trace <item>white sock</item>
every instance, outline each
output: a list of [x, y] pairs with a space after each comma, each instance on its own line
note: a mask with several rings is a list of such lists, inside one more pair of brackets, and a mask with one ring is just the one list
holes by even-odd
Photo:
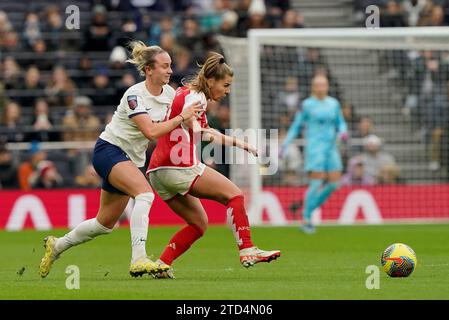
[[65, 237], [58, 238], [55, 244], [55, 248], [58, 253], [61, 253], [73, 246], [89, 241], [98, 236], [104, 234], [112, 233], [112, 229], [107, 228], [99, 223], [97, 219], [93, 218], [82, 222], [76, 227], [64, 236]]
[[154, 197], [153, 193], [148, 192], [140, 194], [135, 197], [135, 202], [134, 207], [131, 214], [130, 225], [131, 238], [132, 250], [132, 262], [141, 257], [146, 257], [146, 243], [148, 230], [149, 216], [149, 212], [151, 208]]

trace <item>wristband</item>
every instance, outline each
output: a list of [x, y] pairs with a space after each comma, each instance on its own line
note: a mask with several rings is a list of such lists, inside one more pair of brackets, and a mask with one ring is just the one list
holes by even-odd
[[181, 114], [177, 115], [180, 116], [182, 118], [182, 122], [186, 121], [185, 120], [185, 119]]

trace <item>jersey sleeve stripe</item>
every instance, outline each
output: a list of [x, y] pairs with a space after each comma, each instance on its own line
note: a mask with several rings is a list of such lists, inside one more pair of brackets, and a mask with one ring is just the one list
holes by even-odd
[[129, 117], [130, 119], [135, 116], [142, 114], [147, 114], [147, 112], [139, 112], [132, 114], [128, 115], [128, 119]]

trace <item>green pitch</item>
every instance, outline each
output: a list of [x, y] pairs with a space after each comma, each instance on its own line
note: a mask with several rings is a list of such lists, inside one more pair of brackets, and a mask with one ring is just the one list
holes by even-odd
[[[130, 252], [129, 229], [123, 228], [67, 251], [55, 264], [49, 276], [43, 280], [38, 275], [37, 268], [43, 252], [43, 237], [48, 234], [63, 235], [65, 230], [46, 232], [27, 231], [14, 233], [0, 232], [0, 299], [209, 299], [449, 299], [449, 224], [432, 225], [368, 226], [338, 227], [319, 227], [316, 235], [304, 235], [296, 227], [276, 228], [253, 228], [253, 237], [257, 245], [265, 249], [282, 249], [282, 255], [277, 261], [259, 264], [248, 270], [240, 266], [236, 247], [230, 230], [225, 227], [210, 227], [203, 238], [174, 264], [176, 280], [155, 280], [145, 276], [141, 278], [131, 278], [128, 273]], [[418, 266], [409, 278], [389, 278], [380, 268], [380, 257], [385, 247], [396, 242], [406, 243], [415, 250], [418, 260]], [[150, 227], [149, 253], [158, 256], [177, 227]], [[66, 268], [70, 265], [76, 265], [80, 271], [80, 290], [67, 290], [66, 285]], [[368, 265], [379, 265], [380, 289], [367, 290], [365, 283], [369, 275], [365, 271]]]

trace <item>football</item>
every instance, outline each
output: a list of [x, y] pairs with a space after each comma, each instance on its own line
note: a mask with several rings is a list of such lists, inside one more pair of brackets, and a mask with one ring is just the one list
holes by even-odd
[[417, 264], [417, 258], [415, 252], [408, 246], [402, 243], [396, 243], [389, 246], [382, 254], [381, 263], [385, 272], [391, 277], [408, 277], [414, 270]]

